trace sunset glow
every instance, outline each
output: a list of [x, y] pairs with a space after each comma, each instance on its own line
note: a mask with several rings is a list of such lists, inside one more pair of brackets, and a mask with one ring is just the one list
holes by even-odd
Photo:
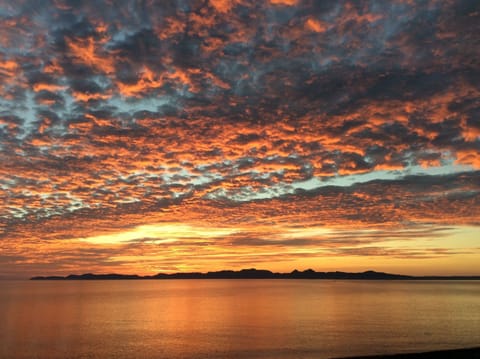
[[236, 0], [131, 2], [123, 8], [110, 1], [77, 2], [60, 0], [0, 2], [0, 277], [10, 278], [87, 272], [154, 274], [160, 272], [203, 271], [256, 267], [285, 272], [299, 269], [363, 271], [370, 269], [407, 274], [480, 275], [480, 41], [480, 7], [476, 1], [390, 1]]

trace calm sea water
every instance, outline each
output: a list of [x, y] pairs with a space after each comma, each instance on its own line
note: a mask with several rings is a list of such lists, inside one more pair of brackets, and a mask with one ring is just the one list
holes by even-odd
[[340, 356], [418, 351], [476, 346], [480, 345], [480, 281], [337, 281], [315, 280], [170, 280], [162, 281], [0, 281], [0, 358], [268, 358], [326, 358]]

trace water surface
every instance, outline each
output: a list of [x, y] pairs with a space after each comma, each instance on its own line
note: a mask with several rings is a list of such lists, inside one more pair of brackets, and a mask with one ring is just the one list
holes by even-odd
[[2, 281], [0, 293], [0, 358], [241, 358], [326, 358], [339, 356], [421, 351], [478, 346], [480, 342], [480, 281], [354, 281], [302, 280], [138, 280], [134, 281]]

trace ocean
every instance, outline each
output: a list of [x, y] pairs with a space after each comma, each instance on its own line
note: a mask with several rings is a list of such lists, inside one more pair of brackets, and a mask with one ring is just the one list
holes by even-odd
[[321, 358], [423, 351], [480, 346], [480, 281], [405, 281], [321, 280], [198, 280], [50, 281], [0, 281], [0, 359], [108, 358]]

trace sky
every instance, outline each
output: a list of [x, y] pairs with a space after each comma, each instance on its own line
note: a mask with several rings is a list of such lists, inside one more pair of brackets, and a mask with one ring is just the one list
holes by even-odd
[[317, 1], [313, 0], [176, 0], [148, 1], [2, 0], [0, 4], [0, 277], [9, 278], [89, 272], [146, 274], [250, 268], [287, 272], [296, 269], [359, 271], [370, 269], [405, 274], [480, 274], [480, 3], [476, 0]]

